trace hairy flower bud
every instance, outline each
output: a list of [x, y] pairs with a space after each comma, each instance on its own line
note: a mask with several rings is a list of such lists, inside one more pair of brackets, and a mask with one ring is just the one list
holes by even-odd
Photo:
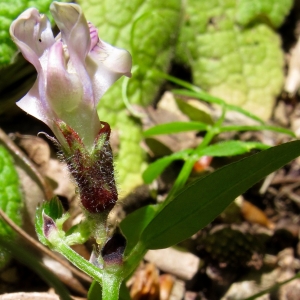
[[69, 170], [77, 183], [82, 205], [88, 212], [93, 214], [97, 213], [108, 212], [113, 208], [118, 199], [118, 195], [115, 182], [114, 175], [113, 156], [109, 141], [110, 133], [110, 128], [109, 124], [101, 121], [102, 127], [95, 141], [93, 151], [88, 152], [78, 135], [66, 124], [60, 121], [57, 125], [60, 129], [62, 134], [69, 145], [69, 151], [64, 151], [64, 153]]

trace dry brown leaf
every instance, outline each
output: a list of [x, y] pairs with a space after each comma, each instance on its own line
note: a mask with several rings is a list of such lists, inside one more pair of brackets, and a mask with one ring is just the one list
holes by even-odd
[[159, 300], [159, 274], [158, 270], [155, 266], [155, 265], [150, 263], [148, 264], [147, 264], [143, 267], [137, 270], [134, 276], [134, 278], [133, 283], [130, 289], [130, 295], [132, 299], [133, 300], [141, 300], [139, 299], [148, 300]]
[[243, 215], [244, 219], [252, 223], [256, 223], [266, 227], [272, 230], [275, 226], [275, 224], [269, 220], [265, 213], [260, 209], [248, 201], [244, 200], [242, 203], [241, 208], [241, 214]]
[[168, 274], [164, 274], [159, 277], [159, 284], [160, 290], [159, 294], [160, 296], [160, 300], [169, 300], [174, 285], [175, 279], [172, 275]]

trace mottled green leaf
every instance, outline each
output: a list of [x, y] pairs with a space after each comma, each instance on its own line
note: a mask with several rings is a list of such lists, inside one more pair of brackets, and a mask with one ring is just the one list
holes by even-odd
[[186, 22], [181, 32], [177, 50], [177, 59], [191, 65], [193, 74], [194, 83], [213, 95], [221, 97], [232, 104], [240, 106], [247, 110], [252, 111], [263, 119], [269, 119], [275, 99], [281, 89], [283, 81], [283, 56], [280, 38], [267, 23], [279, 27], [292, 4], [292, 0], [280, 0], [276, 1], [270, 0], [244, 0], [240, 1], [230, 0], [187, 0]]
[[[163, 79], [152, 73], [156, 70], [167, 71], [173, 56], [181, 15], [181, 0], [150, 0], [146, 1], [140, 0], [125, 1], [121, 0], [105, 0], [101, 1], [85, 0], [79, 0], [86, 16], [99, 30], [99, 37], [111, 44], [129, 50], [133, 57], [133, 63], [136, 69], [126, 91], [130, 102], [141, 105], [148, 105], [156, 96]], [[123, 195], [129, 192], [133, 188], [142, 183], [141, 173], [145, 166], [145, 156], [140, 146], [142, 138], [142, 132], [136, 120], [129, 117], [122, 99], [122, 79], [113, 85], [100, 102], [98, 112], [101, 119], [110, 123], [113, 129], [117, 131], [120, 140], [119, 151], [116, 157], [116, 162], [118, 173], [118, 181]]]
[[168, 202], [159, 209], [157, 214], [145, 229], [141, 236], [141, 240], [146, 248], [151, 249], [156, 249], [168, 247], [177, 243], [189, 237], [212, 221], [216, 217], [238, 196], [244, 192], [254, 184], [290, 161], [300, 155], [300, 141], [295, 141], [265, 150], [219, 169], [205, 177], [197, 180], [174, 196], [173, 200]]
[[[7, 150], [2, 146], [0, 146], [0, 207], [9, 218], [14, 221], [14, 223], [20, 226], [22, 223], [22, 207], [23, 207], [21, 194], [20, 189], [20, 185], [18, 175], [14, 167], [13, 159]], [[5, 237], [13, 239], [15, 235], [14, 231], [0, 218], [0, 237]], [[10, 258], [10, 254], [6, 251], [0, 248], [0, 269], [8, 262]]]
[[293, 0], [275, 0], [277, 1], [269, 0], [240, 0], [237, 7], [236, 18], [239, 23], [243, 25], [247, 25], [253, 22], [264, 22], [271, 25], [275, 27], [279, 27], [283, 22], [285, 17], [289, 12], [290, 9], [293, 4]]

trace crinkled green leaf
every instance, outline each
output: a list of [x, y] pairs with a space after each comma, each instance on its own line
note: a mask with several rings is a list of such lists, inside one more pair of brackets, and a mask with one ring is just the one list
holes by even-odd
[[300, 155], [300, 141], [295, 141], [265, 150], [219, 169], [205, 177], [195, 181], [189, 186], [177, 193], [172, 200], [162, 204], [161, 208], [153, 219], [146, 227], [141, 236], [141, 240], [145, 247], [149, 249], [156, 249], [168, 247], [177, 243], [189, 237], [212, 221], [216, 217], [238, 196], [244, 192], [254, 184], [279, 168], [286, 164]]
[[[127, 92], [130, 103], [146, 105], [153, 101], [159, 89], [163, 79], [153, 74], [154, 70], [167, 71], [172, 59], [181, 17], [181, 0], [150, 0], [146, 1], [140, 0], [125, 1], [121, 0], [105, 0], [101, 1], [85, 0], [79, 0], [86, 16], [99, 30], [99, 36], [110, 44], [127, 49], [133, 55], [133, 63], [137, 68], [129, 82]], [[100, 119], [110, 122], [112, 128], [118, 131], [120, 142], [120, 148], [116, 158], [121, 195], [128, 192], [134, 187], [142, 183], [141, 173], [145, 166], [145, 157], [140, 145], [142, 138], [142, 132], [137, 122], [130, 118], [125, 111], [125, 106], [122, 100], [122, 78], [105, 94], [99, 105], [99, 113]]]
[[49, 11], [49, 7], [52, 1], [53, 0], [30, 0], [32, 1], [24, 0], [4, 0], [6, 1], [1, 1], [0, 6], [0, 67], [6, 65], [10, 63], [17, 49], [17, 48], [11, 39], [9, 32], [9, 28], [12, 21], [18, 17], [22, 12], [28, 8], [33, 7], [37, 8], [41, 13], [46, 13], [50, 17]]
[[177, 50], [177, 59], [191, 65], [193, 74], [194, 83], [213, 95], [218, 96], [232, 104], [238, 105], [250, 111], [264, 119], [269, 119], [275, 99], [281, 89], [283, 81], [283, 54], [281, 50], [281, 42], [279, 36], [264, 22], [266, 18], [275, 26], [279, 26], [292, 5], [292, 0], [244, 0], [240, 1], [228, 0], [187, 0], [186, 22], [181, 32]]
[[[0, 207], [6, 214], [16, 224], [20, 226], [22, 223], [22, 198], [20, 190], [20, 185], [18, 175], [14, 167], [13, 160], [11, 156], [7, 150], [2, 146], [0, 146]], [[15, 235], [13, 230], [0, 218], [0, 236], [2, 237], [13, 238]], [[7, 263], [10, 258], [10, 254], [6, 251], [0, 248], [0, 269]]]
[[236, 17], [237, 21], [242, 25], [247, 25], [253, 22], [264, 22], [271, 25], [275, 27], [279, 27], [283, 22], [285, 17], [289, 12], [293, 4], [293, 0], [275, 0], [277, 1], [271, 0], [240, 0], [237, 8]]

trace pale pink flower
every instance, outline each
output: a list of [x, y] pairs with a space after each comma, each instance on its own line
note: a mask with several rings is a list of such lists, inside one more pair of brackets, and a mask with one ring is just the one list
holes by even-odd
[[65, 144], [64, 138], [57, 127], [57, 122], [61, 120], [73, 129], [79, 135], [87, 149], [92, 149], [94, 141], [101, 127], [96, 108], [101, 97], [114, 82], [123, 75], [130, 76], [130, 72], [132, 63], [130, 54], [126, 50], [115, 48], [99, 39], [97, 30], [91, 23], [87, 22], [80, 7], [75, 4], [53, 2], [49, 8], [60, 31], [59, 35], [54, 38], [50, 23], [46, 16], [41, 14], [34, 8], [27, 9], [11, 24], [10, 33], [12, 38], [19, 48], [23, 55], [36, 69], [38, 74], [36, 82], [31, 89], [17, 104], [23, 110], [47, 124], [56, 135], [61, 144]]

